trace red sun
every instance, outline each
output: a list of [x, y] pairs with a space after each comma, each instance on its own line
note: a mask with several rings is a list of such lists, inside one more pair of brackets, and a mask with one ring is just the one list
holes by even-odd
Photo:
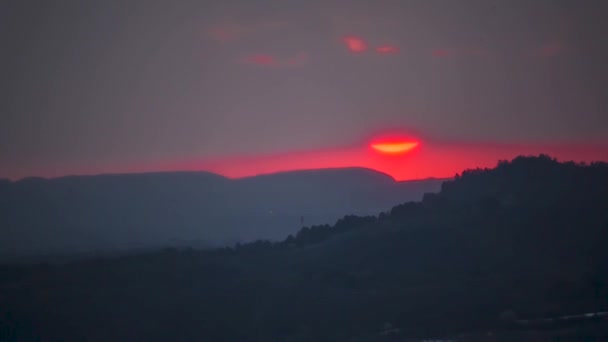
[[419, 144], [418, 142], [410, 141], [396, 141], [391, 142], [385, 142], [375, 143], [371, 144], [371, 148], [375, 150], [380, 153], [387, 154], [403, 154], [408, 152], [417, 147]]

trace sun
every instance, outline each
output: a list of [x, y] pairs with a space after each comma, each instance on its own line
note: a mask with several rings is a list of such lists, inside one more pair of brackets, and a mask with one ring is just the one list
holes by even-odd
[[392, 141], [394, 142], [388, 142], [374, 143], [370, 145], [375, 151], [385, 154], [403, 154], [408, 152], [415, 148], [419, 145], [419, 142], [409, 141], [396, 141], [398, 142]]

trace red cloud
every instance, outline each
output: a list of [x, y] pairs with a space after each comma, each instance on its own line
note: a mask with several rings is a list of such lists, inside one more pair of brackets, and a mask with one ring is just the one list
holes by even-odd
[[264, 66], [277, 66], [280, 64], [278, 60], [274, 56], [266, 54], [256, 54], [254, 55], [248, 56], [243, 59], [243, 63], [250, 64]]
[[293, 57], [282, 59], [270, 54], [256, 54], [248, 56], [242, 59], [241, 62], [247, 64], [260, 66], [279, 67], [288, 67], [301, 66], [305, 64], [308, 60], [308, 54], [302, 52], [297, 54]]
[[395, 46], [391, 45], [381, 45], [383, 46], [379, 46], [375, 49], [378, 54], [384, 54], [382, 55], [392, 54], [396, 54], [399, 52], [399, 48]]
[[436, 49], [432, 51], [432, 55], [435, 57], [448, 57], [451, 55], [450, 51], [449, 51], [445, 49]]
[[365, 52], [368, 48], [367, 44], [366, 43], [362, 38], [354, 36], [347, 36], [343, 38], [343, 41], [346, 46], [351, 52], [356, 53], [360, 53]]

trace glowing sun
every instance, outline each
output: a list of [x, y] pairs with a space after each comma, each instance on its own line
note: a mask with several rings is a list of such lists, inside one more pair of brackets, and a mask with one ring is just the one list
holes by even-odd
[[370, 146], [375, 150], [381, 153], [388, 154], [402, 154], [410, 151], [420, 144], [417, 142], [406, 141], [408, 142], [393, 142], [375, 143]]

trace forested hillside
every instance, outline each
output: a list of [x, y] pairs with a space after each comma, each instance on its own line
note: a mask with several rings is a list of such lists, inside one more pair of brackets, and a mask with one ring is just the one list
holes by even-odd
[[[5, 265], [0, 271], [0, 340], [35, 338], [105, 340], [253, 340], [265, 341], [380, 340], [419, 338], [456, 337], [466, 333], [491, 332], [493, 337], [526, 332], [514, 322], [522, 318], [531, 319], [608, 310], [608, 165], [604, 163], [585, 165], [558, 162], [543, 155], [500, 162], [495, 169], [469, 170], [444, 183], [440, 193], [426, 195], [421, 202], [406, 202], [378, 216], [346, 216], [333, 224], [305, 227], [281, 242], [260, 241], [213, 250], [176, 249], [112, 258], [99, 258], [63, 264]], [[594, 320], [565, 327], [551, 323], [538, 332], [527, 329], [530, 339], [552, 336], [608, 336], [605, 321]]]

